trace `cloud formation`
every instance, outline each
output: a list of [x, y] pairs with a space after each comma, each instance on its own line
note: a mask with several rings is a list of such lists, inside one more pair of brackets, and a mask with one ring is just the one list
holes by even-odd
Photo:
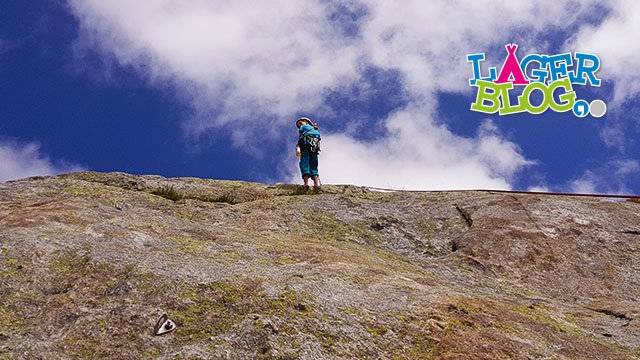
[[40, 147], [37, 143], [29, 143], [21, 144], [16, 142], [6, 141], [0, 142], [0, 182], [33, 176], [44, 175], [52, 175], [66, 172], [83, 170], [77, 165], [68, 164], [61, 162], [54, 162], [41, 152]]
[[636, 39], [640, 31], [640, 2], [633, 0], [613, 0], [611, 4], [611, 14], [597, 27], [591, 26], [583, 27], [572, 44], [576, 50], [593, 52], [598, 54], [605, 65], [601, 70], [601, 76], [607, 79], [615, 81], [614, 105], [619, 105], [628, 99], [637, 95], [640, 91], [640, 50], [640, 42]]
[[[174, 81], [199, 113], [203, 120], [192, 125], [195, 131], [241, 119], [244, 124], [265, 114], [273, 115], [279, 119], [288, 118], [295, 109], [314, 109], [322, 103], [322, 90], [352, 81], [357, 72], [357, 50], [350, 39], [332, 25], [329, 16], [332, 8], [322, 1], [308, 1], [284, 0], [264, 2], [246, 1], [210, 1], [200, 0], [185, 2], [166, 0], [156, 0], [133, 2], [126, 0], [103, 1], [99, 0], [71, 0], [70, 5], [81, 21], [83, 32], [82, 44], [99, 48], [116, 59], [121, 65], [134, 67], [153, 82]], [[214, 109], [216, 117], [206, 117]]]
[[640, 170], [640, 162], [634, 159], [625, 158], [610, 161], [596, 168], [587, 170], [579, 177], [571, 181], [567, 190], [578, 193], [596, 193], [619, 194], [627, 194], [631, 193], [628, 186], [628, 182], [636, 176]]
[[[322, 172], [325, 182], [340, 182], [408, 188], [510, 188], [513, 175], [533, 161], [525, 158], [516, 144], [503, 137], [491, 122], [480, 124], [475, 138], [460, 137], [448, 130], [436, 113], [438, 93], [469, 91], [465, 75], [470, 71], [463, 56], [466, 52], [500, 47], [517, 33], [525, 51], [535, 45], [538, 51], [546, 50], [537, 38], [551, 27], [562, 29], [575, 25], [575, 21], [594, 9], [596, 1], [559, 0], [555, 1], [406, 1], [400, 4], [382, 0], [308, 1], [284, 0], [264, 2], [246, 1], [195, 1], [153, 0], [134, 2], [124, 0], [69, 0], [70, 8], [80, 21], [82, 31], [78, 48], [96, 49], [122, 66], [135, 68], [152, 84], [172, 84], [180, 97], [191, 104], [194, 114], [185, 127], [190, 134], [197, 134], [226, 126], [237, 146], [254, 137], [257, 127], [266, 145], [290, 131], [291, 114], [326, 110], [325, 93], [365, 81], [363, 70], [371, 67], [398, 72], [409, 103], [403, 108], [395, 110], [384, 122], [385, 134], [366, 143], [347, 134], [325, 134]], [[581, 33], [579, 42], [588, 44], [590, 37]]]

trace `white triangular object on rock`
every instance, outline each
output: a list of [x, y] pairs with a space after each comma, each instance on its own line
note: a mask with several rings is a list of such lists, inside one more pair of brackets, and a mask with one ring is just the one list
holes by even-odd
[[167, 314], [163, 314], [158, 320], [154, 329], [155, 335], [162, 335], [172, 331], [175, 330], [176, 326], [174, 322], [168, 318]]

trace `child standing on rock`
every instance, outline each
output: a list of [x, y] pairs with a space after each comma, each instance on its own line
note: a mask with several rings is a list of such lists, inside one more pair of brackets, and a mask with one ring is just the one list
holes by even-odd
[[319, 190], [320, 184], [318, 169], [318, 154], [320, 151], [320, 144], [321, 136], [317, 124], [312, 121], [309, 118], [303, 117], [296, 120], [296, 126], [299, 131], [299, 137], [296, 149], [296, 153], [299, 159], [299, 164], [302, 177], [305, 187], [308, 187], [309, 177], [314, 181], [314, 190]]

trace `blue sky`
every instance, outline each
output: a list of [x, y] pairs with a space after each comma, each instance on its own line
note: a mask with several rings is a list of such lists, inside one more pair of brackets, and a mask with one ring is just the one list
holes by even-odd
[[[640, 193], [638, 125], [637, 69], [630, 70], [622, 64], [640, 64], [633, 51], [621, 52], [607, 41], [622, 26], [637, 26], [619, 15], [638, 11], [632, 2], [616, 1], [606, 4], [582, 4], [570, 18], [565, 12], [574, 3], [551, 9], [520, 4], [505, 10], [513, 19], [497, 25], [490, 19], [479, 24], [472, 1], [459, 9], [417, 3], [392, 13], [378, 2], [319, 1], [272, 12], [236, 5], [232, 10], [213, 2], [174, 3], [161, 0], [135, 6], [125, 1], [43, 1], [8, 1], [0, 5], [0, 149], [0, 180], [79, 169], [273, 182], [297, 180], [293, 147], [297, 136], [292, 120], [303, 114], [318, 120], [326, 139], [319, 169], [326, 182], [427, 189], [462, 188], [501, 188]], [[476, 92], [465, 85], [471, 73], [464, 60], [467, 53], [487, 51], [489, 65], [498, 66], [506, 54], [503, 47], [508, 41], [521, 44], [520, 56], [535, 50], [550, 54], [567, 50], [590, 50], [602, 56], [602, 88], [577, 88], [580, 97], [605, 99], [610, 111], [601, 119], [548, 112], [542, 115], [489, 116], [468, 110]], [[448, 25], [447, 17], [466, 18], [478, 25]], [[191, 24], [206, 24], [203, 32], [191, 32]]]

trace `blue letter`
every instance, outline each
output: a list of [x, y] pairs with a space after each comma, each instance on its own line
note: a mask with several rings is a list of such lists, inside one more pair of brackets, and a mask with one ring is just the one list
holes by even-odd
[[602, 81], [596, 77], [595, 74], [600, 68], [600, 60], [597, 55], [577, 52], [575, 53], [576, 63], [574, 74], [570, 74], [571, 82], [578, 85], [587, 85], [587, 80], [592, 86], [599, 87]]
[[572, 66], [572, 60], [571, 53], [562, 53], [564, 54], [559, 54], [548, 57], [548, 64], [550, 76], [551, 77], [550, 82], [553, 82], [563, 77], [567, 77], [568, 75], [567, 66]]
[[473, 77], [469, 79], [469, 83], [471, 86], [475, 86], [477, 80], [483, 80], [494, 81], [497, 77], [497, 73], [495, 67], [489, 68], [489, 77], [482, 78], [481, 73], [481, 69], [480, 62], [485, 60], [485, 53], [477, 53], [473, 54], [467, 54], [467, 62], [471, 62], [473, 69]]
[[[547, 56], [545, 55], [533, 54], [529, 54], [523, 58], [520, 64], [522, 70], [527, 78], [534, 82], [538, 82], [545, 83], [548, 72], [543, 68], [546, 68]], [[540, 67], [532, 70], [530, 76], [527, 71], [527, 66], [532, 62], [536, 62], [540, 64]]]

